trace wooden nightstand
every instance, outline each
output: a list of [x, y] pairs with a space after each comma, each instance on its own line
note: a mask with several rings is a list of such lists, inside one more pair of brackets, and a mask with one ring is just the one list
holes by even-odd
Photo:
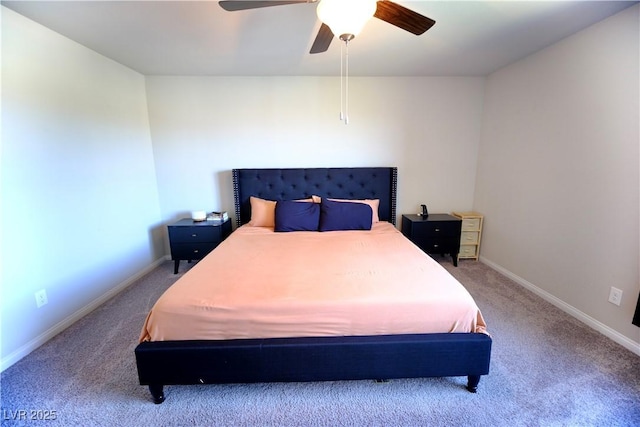
[[178, 273], [180, 260], [200, 260], [210, 252], [227, 237], [231, 234], [231, 221], [220, 222], [206, 221], [196, 222], [189, 218], [179, 220], [175, 224], [168, 225], [168, 229], [172, 259], [175, 263], [174, 270], [174, 274]]
[[402, 217], [402, 233], [425, 252], [431, 254], [438, 253], [442, 255], [449, 254], [452, 256], [454, 266], [457, 266], [458, 254], [460, 247], [461, 227], [462, 219], [446, 214], [430, 214], [427, 218], [414, 214], [404, 214]]

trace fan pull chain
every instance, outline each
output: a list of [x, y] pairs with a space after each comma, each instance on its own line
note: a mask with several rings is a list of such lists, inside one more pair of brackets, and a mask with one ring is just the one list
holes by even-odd
[[343, 110], [344, 103], [343, 76], [343, 56], [344, 58], [343, 47], [341, 43], [340, 62], [340, 113], [339, 117], [340, 121], [343, 121], [345, 116]]
[[349, 115], [348, 111], [349, 107], [349, 56], [349, 50], [348, 46], [349, 40], [345, 40], [345, 69], [346, 67], [345, 74], [345, 112], [344, 121], [345, 125], [349, 124]]
[[348, 78], [349, 75], [348, 48], [349, 39], [341, 39], [344, 40], [345, 46], [344, 51], [341, 44], [340, 63], [340, 93], [341, 97], [340, 102], [340, 120], [349, 125], [348, 108], [348, 93], [349, 89]]

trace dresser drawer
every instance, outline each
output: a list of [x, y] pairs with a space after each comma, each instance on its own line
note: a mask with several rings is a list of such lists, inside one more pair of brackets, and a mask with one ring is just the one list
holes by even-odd
[[478, 231], [480, 228], [480, 218], [466, 218], [462, 220], [462, 231]]
[[479, 233], [478, 231], [465, 231], [463, 230], [461, 234], [461, 243], [462, 245], [469, 244], [474, 244], [478, 243]]
[[477, 250], [478, 246], [476, 245], [461, 245], [459, 255], [460, 258], [475, 258], [477, 254]]
[[177, 260], [197, 260], [201, 259], [214, 249], [218, 244], [213, 242], [195, 243], [173, 243], [172, 241], [171, 250], [172, 259]]
[[220, 227], [215, 227], [195, 226], [191, 227], [187, 226], [169, 226], [169, 236], [172, 244], [177, 243], [209, 242], [214, 242], [220, 239]]

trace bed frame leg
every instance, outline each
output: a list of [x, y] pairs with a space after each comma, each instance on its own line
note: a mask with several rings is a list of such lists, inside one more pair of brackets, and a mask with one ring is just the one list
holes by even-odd
[[165, 398], [163, 390], [163, 385], [162, 385], [153, 384], [149, 385], [149, 390], [153, 398], [154, 403], [157, 404], [164, 402]]
[[466, 387], [467, 390], [472, 393], [476, 393], [477, 391], [477, 387], [479, 383], [481, 376], [479, 375], [469, 375], [468, 378], [468, 383]]

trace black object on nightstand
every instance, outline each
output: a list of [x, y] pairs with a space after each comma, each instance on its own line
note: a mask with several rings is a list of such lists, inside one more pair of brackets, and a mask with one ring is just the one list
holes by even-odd
[[168, 229], [172, 259], [175, 263], [174, 270], [174, 274], [178, 273], [180, 260], [198, 260], [203, 258], [231, 234], [231, 221], [227, 220], [223, 222], [205, 221], [197, 222], [189, 218], [179, 220], [175, 223], [168, 225]]
[[460, 247], [461, 227], [462, 223], [461, 219], [447, 214], [430, 214], [426, 217], [418, 214], [404, 214], [402, 217], [402, 233], [425, 252], [431, 254], [450, 254], [453, 259], [453, 263], [457, 268], [458, 255]]

